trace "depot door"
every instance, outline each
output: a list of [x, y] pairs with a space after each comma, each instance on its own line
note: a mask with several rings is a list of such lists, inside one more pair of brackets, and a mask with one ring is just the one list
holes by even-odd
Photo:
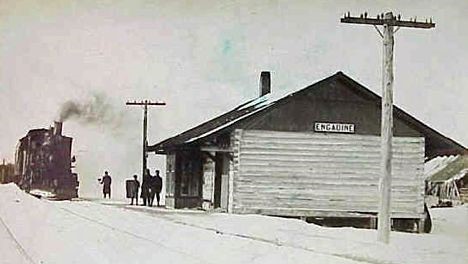
[[226, 153], [218, 152], [217, 151], [215, 159], [215, 169], [214, 192], [214, 208], [221, 208], [227, 210], [228, 202], [228, 192], [229, 158]]

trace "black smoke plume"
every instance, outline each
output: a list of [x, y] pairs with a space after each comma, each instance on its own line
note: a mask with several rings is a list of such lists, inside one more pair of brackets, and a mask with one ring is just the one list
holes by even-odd
[[107, 125], [114, 128], [118, 127], [122, 124], [124, 116], [124, 111], [117, 111], [114, 105], [101, 94], [92, 94], [90, 98], [84, 101], [79, 101], [69, 100], [63, 103], [60, 108], [58, 121], [63, 122], [70, 120], [75, 120], [84, 124]]

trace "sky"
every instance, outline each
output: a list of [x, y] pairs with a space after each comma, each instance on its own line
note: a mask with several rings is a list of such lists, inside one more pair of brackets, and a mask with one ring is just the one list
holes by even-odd
[[[468, 67], [467, 34], [468, 18], [465, 13], [468, 8], [468, 1], [264, 1], [156, 1], [140, 0], [66, 1], [0, 0], [0, 158], [13, 162], [16, 143], [31, 129], [50, 126], [60, 115], [60, 109], [66, 102], [95, 103], [106, 117], [100, 122], [81, 118], [71, 118], [64, 123], [64, 134], [74, 138], [73, 153], [77, 158], [76, 170], [79, 174], [81, 184], [80, 195], [91, 196], [100, 194], [97, 179], [108, 169], [119, 184], [141, 170], [142, 108], [125, 106], [125, 101], [147, 99], [167, 102], [165, 107], [152, 107], [149, 111], [149, 143], [153, 144], [183, 131], [258, 96], [258, 81], [261, 70], [272, 71], [272, 92], [296, 90], [341, 71], [381, 95], [382, 40], [372, 26], [341, 24], [339, 20], [347, 10], [354, 16], [366, 11], [372, 16], [391, 10], [405, 19], [416, 16], [420, 20], [431, 17], [437, 26], [431, 30], [401, 28], [395, 35], [394, 103], [428, 125], [464, 145], [468, 146], [468, 89], [468, 76], [464, 71]], [[164, 157], [151, 155], [149, 166], [164, 171]]]

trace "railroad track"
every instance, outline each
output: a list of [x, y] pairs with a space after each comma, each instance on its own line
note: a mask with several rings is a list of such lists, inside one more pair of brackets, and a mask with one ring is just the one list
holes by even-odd
[[[264, 243], [280, 247], [285, 247], [307, 251], [316, 254], [341, 258], [346, 260], [355, 261], [372, 264], [394, 264], [393, 262], [389, 262], [383, 261], [379, 259], [371, 259], [368, 257], [365, 258], [348, 254], [333, 253], [317, 250], [312, 248], [291, 243], [285, 241], [273, 240], [269, 239], [246, 234], [242, 234], [233, 232], [227, 232], [216, 228], [203, 226], [175, 219], [167, 215], [161, 214], [155, 214], [155, 211], [147, 209], [142, 209], [139, 207], [130, 207], [126, 205], [124, 206], [116, 204], [103, 204], [109, 206], [115, 206], [129, 210], [141, 212], [144, 212], [153, 217], [167, 221], [176, 224], [184, 226], [188, 226], [199, 229], [215, 233], [219, 235], [224, 235], [257, 242]], [[336, 238], [326, 236], [314, 235], [302, 235], [304, 236], [317, 238], [331, 240], [335, 240]], [[370, 246], [375, 244], [372, 243], [366, 243], [360, 242], [365, 246]]]
[[5, 229], [8, 235], [15, 244], [15, 245], [18, 250], [18, 251], [24, 258], [27, 262], [32, 264], [36, 264], [36, 263], [33, 259], [28, 253], [22, 245], [16, 238], [11, 230], [0, 215], [0, 222], [1, 224]]
[[[148, 210], [119, 205], [120, 204], [105, 204], [99, 203], [100, 205], [105, 205], [113, 207], [120, 207], [130, 211], [146, 212], [149, 216], [181, 226], [187, 226], [208, 232], [212, 232], [218, 235], [227, 236], [272, 245], [276, 247], [283, 247], [306, 251], [315, 254], [326, 256], [339, 258], [347, 261], [373, 264], [392, 263], [390, 262], [382, 262], [382, 260], [361, 257], [353, 255], [321, 251], [303, 245], [299, 245], [285, 241], [275, 240], [260, 237], [252, 235], [233, 232], [229, 232], [216, 228], [208, 227], [176, 219], [168, 215], [151, 213], [152, 210]], [[50, 201], [57, 209], [78, 219], [95, 224], [110, 230], [113, 232], [117, 232], [136, 239], [141, 240], [172, 252], [187, 258], [190, 262], [203, 263], [211, 263], [207, 258], [202, 258], [198, 255], [188, 253], [176, 247], [169, 246], [161, 242], [148, 237], [143, 234], [136, 233], [116, 225], [109, 224], [109, 223], [99, 219], [93, 218], [92, 215], [88, 215], [78, 210], [74, 210], [61, 204]], [[17, 245], [19, 250], [30, 263], [36, 264], [18, 240], [16, 239], [11, 231], [0, 217], [1, 222]], [[90, 207], [78, 201], [73, 205], [84, 208]], [[334, 238], [323, 236], [315, 236], [316, 238], [333, 240]], [[85, 201], [92, 203], [98, 203], [97, 201]]]
[[191, 261], [196, 260], [196, 262], [203, 264], [206, 263], [210, 263], [215, 264], [214, 262], [210, 262], [204, 259], [202, 259], [197, 256], [183, 251], [176, 248], [169, 247], [163, 243], [154, 240], [138, 234], [104, 222], [73, 211], [69, 209], [59, 206], [58, 208], [65, 212], [78, 218], [106, 228], [118, 233], [124, 234], [131, 237], [156, 245], [159, 247], [164, 248], [174, 253], [182, 255], [186, 257]]

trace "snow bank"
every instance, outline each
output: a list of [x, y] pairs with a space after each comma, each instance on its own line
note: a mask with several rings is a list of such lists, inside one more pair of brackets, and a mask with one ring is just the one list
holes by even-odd
[[465, 252], [468, 252], [468, 234], [468, 206], [467, 205], [463, 206], [459, 206], [451, 208], [431, 208], [431, 214], [433, 221], [433, 229], [432, 234], [442, 236], [447, 236], [456, 239], [465, 244]]
[[30, 194], [35, 195], [40, 197], [49, 198], [54, 198], [57, 196], [54, 193], [38, 189], [34, 189], [30, 191]]
[[[349, 228], [328, 228], [306, 223], [295, 219], [285, 219], [254, 215], [233, 215], [222, 214], [193, 217], [177, 215], [171, 217], [187, 224], [212, 228], [216, 230], [220, 230], [226, 234], [254, 237], [261, 240], [270, 241], [280, 246], [293, 247], [347, 258], [370, 263], [443, 263], [449, 259], [449, 263], [468, 263], [468, 237], [463, 234], [468, 229], [468, 207], [460, 207], [449, 214], [437, 211], [435, 220], [436, 224], [434, 234], [413, 234], [397, 232], [391, 232], [391, 243], [387, 245], [376, 243], [376, 230], [372, 230]], [[460, 228], [465, 230], [455, 235]]]
[[[184, 211], [137, 207], [115, 202], [106, 204], [88, 201], [70, 202], [52, 202], [37, 199], [22, 192], [13, 185], [0, 186], [0, 216], [34, 263], [155, 263], [160, 261], [170, 263], [444, 263], [468, 263], [468, 237], [466, 233], [468, 220], [468, 207], [440, 208], [434, 210], [434, 234], [414, 234], [391, 232], [391, 243], [387, 245], [376, 243], [376, 231], [350, 228], [325, 228], [293, 219], [286, 219], [254, 215], [211, 214], [191, 211]], [[5, 248], [11, 241], [2, 239], [0, 247]]]

